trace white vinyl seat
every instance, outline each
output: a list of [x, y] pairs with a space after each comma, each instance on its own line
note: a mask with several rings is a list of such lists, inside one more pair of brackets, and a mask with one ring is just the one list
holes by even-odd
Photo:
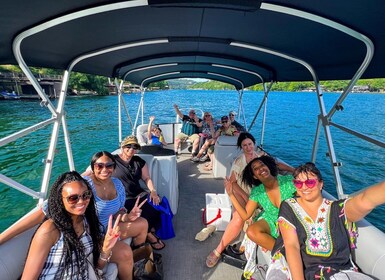
[[214, 151], [215, 159], [213, 163], [213, 174], [214, 178], [224, 178], [230, 175], [231, 166], [236, 157], [240, 154], [241, 150], [237, 146], [237, 142], [238, 136], [220, 136], [215, 143], [215, 147]]
[[142, 146], [147, 145], [148, 143], [147, 130], [148, 132], [148, 124], [141, 124], [143, 125], [139, 125], [136, 130], [136, 136], [138, 140], [138, 143]]

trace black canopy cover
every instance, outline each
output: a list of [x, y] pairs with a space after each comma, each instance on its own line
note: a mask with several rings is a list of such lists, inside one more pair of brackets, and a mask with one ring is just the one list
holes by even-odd
[[67, 69], [76, 58], [80, 61], [72, 67], [74, 71], [113, 77], [124, 78], [133, 83], [145, 86], [154, 81], [172, 78], [195, 77], [214, 79], [232, 84], [237, 88], [247, 87], [265, 81], [301, 81], [314, 80], [308, 68], [313, 68], [319, 80], [351, 79], [367, 56], [367, 45], [374, 45], [373, 57], [362, 78], [374, 78], [385, 77], [385, 19], [382, 8], [385, 2], [380, 0], [363, 1], [357, 0], [346, 0], [332, 1], [326, 0], [258, 1], [246, 0], [210, 1], [152, 0], [116, 1], [84, 0], [80, 1], [52, 0], [31, 1], [14, 0], [2, 2], [0, 13], [0, 64], [17, 64], [12, 47], [15, 38], [22, 38], [20, 45], [21, 55], [29, 66]]

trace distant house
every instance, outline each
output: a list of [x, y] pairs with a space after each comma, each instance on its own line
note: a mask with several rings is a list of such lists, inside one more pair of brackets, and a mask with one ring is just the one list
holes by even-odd
[[353, 87], [351, 91], [352, 92], [369, 92], [370, 90], [370, 86], [368, 85], [357, 85]]

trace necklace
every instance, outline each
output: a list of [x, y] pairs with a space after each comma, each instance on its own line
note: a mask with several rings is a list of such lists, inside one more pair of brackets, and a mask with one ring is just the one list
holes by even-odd
[[108, 188], [110, 184], [109, 182], [104, 182], [96, 177], [97, 176], [93, 176], [93, 178], [92, 178], [94, 182], [95, 186], [97, 186], [103, 188], [103, 189], [105, 192], [107, 188]]

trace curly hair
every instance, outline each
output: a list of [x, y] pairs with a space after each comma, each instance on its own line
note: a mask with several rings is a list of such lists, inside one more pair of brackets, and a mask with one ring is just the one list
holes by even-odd
[[237, 147], [240, 149], [242, 149], [242, 142], [246, 139], [250, 139], [254, 144], [255, 146], [256, 142], [256, 141], [253, 135], [248, 132], [241, 132], [238, 137], [237, 142]]
[[[52, 219], [57, 229], [62, 233], [64, 237], [63, 254], [60, 261], [61, 265], [56, 274], [54, 279], [61, 279], [66, 271], [68, 275], [81, 277], [78, 279], [86, 279], [88, 273], [87, 262], [84, 250], [84, 246], [78, 237], [74, 229], [72, 220], [70, 215], [66, 210], [63, 202], [62, 191], [65, 184], [78, 181], [80, 182], [90, 190], [91, 188], [86, 180], [76, 171], [72, 171], [61, 174], [53, 184], [51, 188], [48, 200], [48, 218]], [[95, 201], [92, 195], [84, 215], [88, 225], [89, 231], [93, 244], [93, 257], [94, 267], [96, 267], [100, 254], [102, 238], [103, 237], [100, 228], [101, 226], [99, 222], [95, 205]]]
[[94, 154], [91, 159], [90, 166], [93, 172], [94, 170], [94, 165], [95, 163], [100, 157], [105, 156], [109, 157], [114, 164], [114, 169], [116, 165], [116, 161], [114, 157], [110, 152], [106, 151], [101, 151]]
[[318, 181], [323, 181], [322, 175], [320, 171], [316, 166], [315, 164], [311, 162], [307, 162], [307, 163], [301, 165], [296, 168], [293, 173], [293, 177], [296, 178], [297, 178], [300, 173], [304, 173], [307, 175], [311, 174], [315, 175], [318, 179]]
[[263, 164], [267, 166], [270, 171], [270, 174], [275, 177], [278, 175], [278, 168], [276, 162], [274, 158], [270, 156], [265, 155], [254, 159], [250, 161], [244, 169], [242, 176], [242, 180], [245, 184], [251, 188], [253, 187], [251, 186], [257, 186], [263, 183], [260, 180], [255, 178], [254, 175], [252, 167], [253, 163], [257, 161], [261, 161]]

